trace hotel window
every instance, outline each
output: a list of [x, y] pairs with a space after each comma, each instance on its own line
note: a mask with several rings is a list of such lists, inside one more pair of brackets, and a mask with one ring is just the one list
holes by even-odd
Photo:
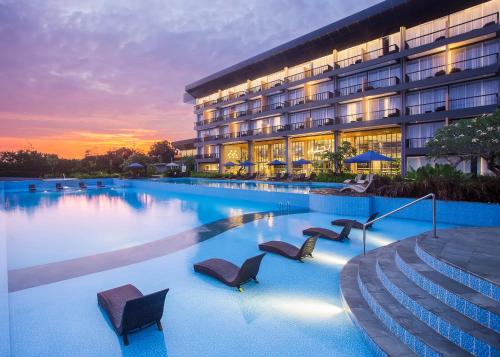
[[288, 81], [292, 82], [300, 80], [310, 75], [308, 72], [310, 69], [310, 64], [308, 63], [304, 63], [293, 67], [289, 67], [287, 77]]
[[313, 67], [313, 75], [316, 75], [332, 69], [333, 63], [333, 55], [328, 55], [323, 57], [315, 59], [312, 61]]
[[309, 112], [308, 111], [304, 111], [304, 112], [291, 113], [289, 118], [290, 120], [291, 129], [294, 130], [298, 129], [302, 129], [305, 127], [306, 121], [308, 117]]
[[463, 84], [450, 87], [450, 109], [459, 109], [498, 104], [498, 98], [499, 84], [498, 79], [492, 79], [486, 80]]
[[346, 67], [357, 63], [361, 63], [362, 61], [362, 55], [365, 45], [363, 44], [360, 45], [348, 48], [338, 52], [337, 61], [338, 66], [342, 68], [342, 67]]
[[400, 115], [400, 96], [391, 96], [389, 97], [384, 97], [380, 98], [372, 99], [368, 101], [368, 113], [366, 113], [366, 120], [375, 120], [390, 117], [395, 117]]
[[289, 93], [290, 105], [292, 106], [302, 104], [305, 102], [304, 97], [304, 88], [298, 88], [296, 89], [290, 90]]
[[366, 80], [366, 75], [364, 74], [360, 74], [358, 75], [350, 76], [342, 78], [339, 79], [339, 93], [343, 96], [359, 92], [361, 92], [363, 84]]
[[437, 76], [446, 74], [446, 58], [444, 52], [429, 56], [423, 57], [416, 59], [407, 62], [407, 68], [406, 81], [416, 81]]
[[450, 36], [454, 36], [471, 31], [475, 29], [481, 28], [489, 24], [493, 24], [498, 22], [498, 5], [497, 1], [490, 1], [479, 5], [475, 6], [459, 12], [450, 15], [449, 22], [450, 29], [449, 30]]
[[445, 38], [446, 32], [446, 25], [447, 17], [443, 17], [411, 28], [406, 29], [406, 46], [410, 48], [416, 47], [437, 41]]
[[368, 81], [366, 85], [365, 90], [369, 90], [371, 89], [390, 86], [398, 84], [400, 82], [401, 74], [400, 66], [398, 65], [389, 67], [385, 67], [380, 69], [369, 71], [367, 75], [367, 79]]
[[324, 108], [312, 110], [311, 113], [311, 118], [314, 120], [328, 119], [332, 119], [335, 117], [334, 112], [334, 108], [332, 107], [327, 107], [329, 108]]
[[456, 72], [471, 69], [480, 68], [498, 63], [498, 42], [490, 41], [469, 46], [453, 49], [450, 54], [451, 60], [450, 66], [451, 72]]
[[446, 105], [445, 101], [447, 89], [445, 88], [438, 88], [429, 90], [410, 93], [406, 96], [406, 115], [412, 115], [436, 112], [446, 110]]
[[349, 123], [363, 120], [363, 114], [362, 103], [363, 102], [360, 101], [351, 103], [341, 104], [339, 108], [339, 116], [342, 123]]
[[268, 102], [269, 110], [280, 109], [280, 107], [283, 107], [285, 100], [285, 95], [283, 94], [277, 94], [268, 97]]
[[274, 160], [286, 161], [285, 154], [285, 147], [284, 143], [275, 143], [271, 145], [271, 153], [272, 153], [271, 157], [271, 161]]
[[436, 130], [444, 126], [444, 122], [432, 122], [434, 123], [416, 124], [408, 125], [406, 128], [406, 148], [423, 148], [430, 139], [434, 137]]
[[247, 103], [240, 103], [235, 106], [235, 110], [236, 116], [241, 116], [246, 114], [247, 108]]
[[331, 93], [332, 95], [334, 90], [334, 85], [333, 81], [326, 81], [313, 85], [312, 84], [309, 88], [309, 96], [310, 96], [312, 100], [325, 100], [331, 97]]

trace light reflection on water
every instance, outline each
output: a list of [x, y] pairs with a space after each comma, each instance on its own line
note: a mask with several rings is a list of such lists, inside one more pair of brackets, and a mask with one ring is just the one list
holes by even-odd
[[275, 209], [274, 205], [222, 199], [214, 200], [208, 197], [157, 192], [139, 192], [130, 188], [120, 189], [92, 190], [66, 192], [14, 193], [6, 193], [3, 208], [6, 218], [6, 233], [9, 270], [90, 255], [124, 248], [164, 238], [216, 220], [248, 213]]

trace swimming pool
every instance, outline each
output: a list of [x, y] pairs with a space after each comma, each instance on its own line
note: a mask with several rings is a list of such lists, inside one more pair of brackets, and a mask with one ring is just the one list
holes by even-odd
[[[227, 190], [228, 199], [170, 192], [167, 185], [156, 183], [135, 187], [133, 182], [130, 187], [80, 191], [27, 193], [23, 192], [5, 192], [3, 209], [10, 279], [16, 278], [13, 272], [20, 271], [36, 274], [39, 268], [48, 267], [44, 272], [56, 277], [53, 281], [11, 291], [8, 296], [10, 317], [10, 348], [13, 356], [66, 356], [70, 355], [103, 356], [125, 355], [136, 356], [213, 356], [238, 354], [243, 356], [280, 355], [348, 355], [371, 356], [373, 351], [342, 309], [339, 287], [339, 272], [348, 259], [362, 252], [361, 232], [353, 230], [349, 241], [341, 243], [322, 240], [318, 241], [313, 258], [302, 264], [269, 253], [264, 259], [259, 276], [260, 284], [248, 284], [243, 295], [211, 278], [193, 273], [192, 264], [213, 257], [223, 258], [240, 265], [248, 257], [259, 254], [257, 244], [270, 240], [280, 240], [299, 245], [303, 242], [302, 229], [312, 226], [330, 227], [330, 222], [336, 215], [314, 212], [277, 212], [277, 202], [257, 202], [239, 199], [236, 190]], [[96, 303], [96, 292], [131, 282], [146, 294], [169, 287], [163, 320], [164, 333], [151, 327], [130, 335], [130, 346], [125, 347], [104, 318]], [[390, 218], [376, 224], [368, 235], [368, 249], [378, 247], [431, 228], [430, 222]], [[202, 239], [186, 246], [176, 245], [169, 251], [152, 255], [133, 264], [126, 263], [127, 253], [140, 252], [159, 241], [181, 243], [194, 229]], [[88, 269], [99, 262], [96, 258], [104, 254], [118, 262], [110, 269], [98, 269], [68, 278], [64, 270], [65, 264], [77, 258], [84, 262], [79, 268]], [[251, 216], [256, 212], [271, 212], [264, 216]]]
[[209, 187], [234, 189], [257, 190], [272, 192], [281, 192], [307, 194], [312, 188], [340, 188], [344, 186], [343, 184], [335, 183], [305, 182], [279, 182], [251, 180], [220, 180], [197, 178], [162, 178], [160, 179], [154, 179], [160, 182], [175, 184], [199, 185]]

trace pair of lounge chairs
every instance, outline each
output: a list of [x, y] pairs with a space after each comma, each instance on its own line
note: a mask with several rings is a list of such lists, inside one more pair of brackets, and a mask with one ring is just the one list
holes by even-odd
[[377, 217], [379, 213], [377, 212], [369, 216], [365, 223], [360, 222], [356, 220], [345, 219], [341, 219], [335, 220], [331, 222], [332, 225], [339, 226], [343, 227], [342, 231], [338, 233], [330, 229], [318, 227], [312, 227], [304, 230], [303, 233], [304, 235], [313, 236], [318, 236], [318, 237], [341, 242], [345, 240], [345, 239], [349, 239], [349, 235], [352, 228], [363, 229], [363, 225], [366, 224], [368, 229], [372, 227], [373, 223], [372, 221]]
[[[266, 253], [263, 253], [246, 260], [240, 268], [232, 263], [224, 259], [214, 258], [210, 259], [194, 264], [194, 271], [200, 273], [211, 276], [231, 287], [236, 287], [238, 291], [243, 292], [242, 285], [252, 280], [258, 283], [257, 276], [262, 260]], [[317, 241], [317, 236], [312, 236], [305, 241], [300, 248], [286, 242], [280, 241], [270, 241], [259, 245], [259, 249], [263, 251], [278, 254], [290, 259], [302, 262], [304, 258], [311, 257]]]
[[358, 174], [355, 179], [355, 183], [347, 183], [347, 186], [339, 190], [342, 192], [347, 191], [349, 190], [354, 192], [363, 193], [367, 191], [371, 184], [372, 184], [374, 175], [370, 174], [366, 176], [366, 179], [362, 179], [361, 176], [358, 179]]

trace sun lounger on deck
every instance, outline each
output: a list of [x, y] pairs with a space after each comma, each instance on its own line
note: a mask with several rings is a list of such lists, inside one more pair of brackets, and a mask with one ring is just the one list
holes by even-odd
[[86, 189], [87, 187], [85, 183], [86, 182], [80, 182], [79, 184], [79, 188], [82, 189]]
[[96, 185], [98, 189], [99, 188], [103, 188], [106, 186], [101, 182], [103, 181], [97, 181]]
[[240, 268], [232, 263], [223, 259], [213, 258], [194, 264], [194, 271], [214, 277], [228, 286], [235, 287], [241, 292], [243, 292], [241, 285], [251, 280], [257, 282], [257, 277], [262, 259], [266, 253], [263, 253], [246, 260]]
[[308, 256], [312, 257], [312, 253], [315, 247], [318, 236], [312, 236], [307, 239], [300, 248], [286, 242], [280, 241], [270, 241], [259, 245], [260, 250], [278, 254], [288, 258], [302, 262], [302, 259]]
[[116, 288], [101, 292], [97, 294], [98, 304], [107, 314], [113, 327], [118, 335], [123, 337], [124, 344], [128, 346], [128, 333], [134, 330], [156, 323], [159, 330], [162, 330], [161, 319], [163, 314], [165, 298], [169, 289], [162, 290], [148, 295], [143, 295], [134, 285], [128, 284]]
[[56, 183], [55, 187], [57, 191], [60, 191], [64, 189], [61, 183]]
[[[362, 229], [363, 229], [363, 223], [360, 222], [356, 220], [343, 219], [339, 219], [331, 222], [332, 225], [340, 226], [344, 226], [348, 223], [351, 223], [353, 228]], [[377, 212], [369, 216], [365, 223], [367, 223], [371, 221], [377, 217], [379, 213]], [[369, 225], [366, 227], [369, 228], [373, 225], [373, 223]]]
[[317, 227], [313, 227], [303, 230], [303, 234], [309, 236], [318, 236], [321, 238], [337, 241], [342, 241], [349, 238], [348, 236], [351, 230], [352, 224], [348, 222], [344, 227], [340, 233], [334, 231], [329, 229]]

